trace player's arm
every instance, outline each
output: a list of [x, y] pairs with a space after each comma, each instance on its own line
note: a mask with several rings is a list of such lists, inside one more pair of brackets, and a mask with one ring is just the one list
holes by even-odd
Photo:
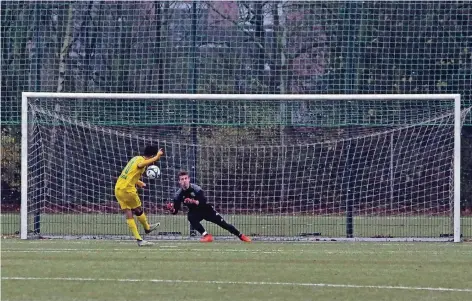
[[203, 191], [204, 190], [199, 190], [199, 191], [195, 193], [195, 195], [194, 199], [187, 198], [184, 202], [189, 203], [196, 204], [194, 205], [200, 206], [198, 205], [203, 205], [207, 204], [207, 200], [205, 195]]
[[181, 207], [181, 202], [183, 191], [180, 189], [179, 189], [176, 194], [173, 198], [171, 202], [166, 205], [166, 209], [170, 211], [173, 215], [177, 214]]
[[146, 184], [140, 180], [139, 179], [136, 183], [136, 185], [140, 187], [141, 188], [146, 187]]
[[161, 148], [155, 156], [148, 159], [144, 160], [137, 164], [138, 168], [142, 168], [151, 164], [159, 160], [160, 158], [164, 153], [163, 149]]

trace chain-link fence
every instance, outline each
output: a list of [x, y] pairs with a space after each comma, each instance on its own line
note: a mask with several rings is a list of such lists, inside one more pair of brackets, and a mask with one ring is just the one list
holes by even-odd
[[[338, 94], [361, 93], [373, 94], [392, 93], [461, 93], [464, 106], [472, 106], [472, 2], [466, 1], [213, 1], [1, 1], [1, 55], [2, 213], [2, 233], [13, 233], [18, 230], [20, 171], [20, 95], [22, 91], [137, 93], [251, 93]], [[472, 129], [472, 116], [467, 117], [462, 140], [462, 208], [464, 216], [472, 211]]]

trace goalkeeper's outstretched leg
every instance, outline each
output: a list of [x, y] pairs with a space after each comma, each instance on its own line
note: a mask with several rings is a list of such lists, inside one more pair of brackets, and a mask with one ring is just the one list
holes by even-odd
[[251, 239], [240, 232], [236, 227], [231, 224], [227, 223], [221, 215], [213, 209], [204, 219], [217, 225], [226, 230], [232, 234], [236, 236], [241, 240], [245, 242], [251, 242]]
[[190, 213], [188, 215], [188, 220], [193, 228], [194, 229], [199, 232], [202, 236], [203, 237], [199, 240], [202, 242], [212, 242], [213, 238], [211, 234], [207, 233], [201, 222], [203, 218], [200, 214]]

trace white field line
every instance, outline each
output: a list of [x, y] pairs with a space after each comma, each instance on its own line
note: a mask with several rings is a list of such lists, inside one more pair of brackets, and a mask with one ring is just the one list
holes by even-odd
[[[326, 241], [316, 242], [286, 241], [263, 241], [259, 242], [255, 242], [259, 245], [263, 244], [272, 246], [281, 245], [285, 246], [292, 245], [297, 247], [300, 246], [307, 246], [311, 248], [315, 247], [319, 244], [323, 244], [327, 243], [332, 244], [339, 244], [343, 245], [350, 244], [354, 246], [369, 246], [373, 247], [386, 246], [406, 248], [413, 245], [429, 245], [434, 244], [434, 248], [455, 248], [455, 249], [464, 247], [468, 249], [470, 248], [470, 244], [466, 243], [458, 244], [443, 242], [372, 242], [354, 241], [356, 242], [347, 241], [325, 242]], [[35, 244], [40, 245], [63, 244], [92, 245], [103, 244], [108, 245], [112, 243], [122, 245], [133, 245], [137, 243], [133, 240], [121, 240], [117, 241], [111, 240], [90, 240], [86, 239], [82, 240], [56, 239], [52, 239], [50, 240], [42, 240], [16, 241], [12, 240], [8, 241], [8, 245], [16, 245]], [[197, 241], [158, 241], [158, 248], [177, 248], [187, 246], [195, 247], [201, 243]], [[233, 241], [224, 241], [214, 243], [219, 244], [221, 243], [225, 245], [238, 244], [238, 240]], [[423, 252], [422, 250], [416, 252]], [[149, 241], [153, 242], [155, 241], [151, 240]]]
[[187, 248], [183, 249], [167, 248], [154, 248], [150, 247], [144, 248], [140, 248], [136, 246], [135, 248], [127, 248], [105, 249], [81, 249], [83, 248], [73, 249], [69, 248], [63, 249], [41, 249], [37, 250], [25, 249], [15, 249], [1, 250], [1, 253], [52, 253], [75, 252], [94, 252], [101, 253], [113, 252], [115, 253], [120, 252], [141, 251], [168, 252], [173, 253], [196, 252], [201, 252], [232, 253], [254, 253], [271, 254], [280, 253], [284, 252], [281, 250], [261, 251], [257, 250], [235, 249], [193, 249]]
[[[378, 254], [378, 251], [366, 250], [337, 250], [297, 249], [285, 249], [275, 249], [263, 251], [262, 250], [240, 249], [230, 249], [200, 248], [181, 248], [173, 247], [171, 248], [160, 246], [156, 248], [148, 247], [150, 248], [115, 248], [111, 249], [93, 248], [60, 248], [36, 249], [2, 249], [0, 253], [52, 253], [81, 252], [91, 253], [92, 252], [103, 253], [112, 252], [117, 253], [135, 251], [139, 250], [139, 252], [147, 251], [179, 253], [192, 252], [217, 253], [239, 253], [270, 254], [291, 253], [295, 252], [300, 253], [321, 254], [334, 255], [338, 254], [343, 255], [365, 255]], [[397, 253], [406, 254], [415, 254], [419, 253], [431, 255], [444, 255], [444, 253], [434, 250], [383, 250], [382, 253], [397, 254]], [[472, 248], [470, 251], [454, 252], [456, 254], [472, 255]]]
[[[260, 240], [253, 243], [271, 245], [279, 245], [314, 246], [318, 244], [323, 244], [327, 243], [332, 244], [340, 244], [344, 245], [349, 244], [356, 245], [379, 246], [398, 246], [425, 245], [429, 245], [433, 244], [438, 247], [456, 247], [464, 244], [453, 243], [441, 241], [422, 242], [410, 241], [348, 241], [308, 241]], [[4, 240], [11, 244], [65, 244], [102, 244], [136, 244], [135, 240], [131, 239], [79, 239], [58, 238], [52, 239], [32, 239], [28, 240], [10, 239], [5, 238]], [[169, 246], [198, 245], [202, 244], [197, 239], [193, 240], [178, 239], [172, 240], [167, 240], [153, 239], [153, 237], [149, 237], [149, 241]], [[215, 241], [214, 244], [237, 244], [242, 243], [236, 238], [233, 240], [225, 240]], [[330, 239], [325, 237], [320, 237], [320, 239]]]
[[472, 289], [464, 288], [423, 287], [396, 286], [380, 285], [364, 285], [342, 284], [314, 283], [281, 282], [253, 282], [239, 281], [195, 280], [163, 279], [122, 279], [100, 278], [76, 278], [68, 277], [64, 278], [52, 277], [1, 277], [2, 280], [36, 281], [55, 281], [90, 282], [149, 282], [154, 283], [193, 284], [210, 284], [233, 285], [273, 286], [284, 286], [307, 287], [318, 287], [341, 288], [378, 289], [401, 290], [441, 291], [444, 292], [472, 292]]

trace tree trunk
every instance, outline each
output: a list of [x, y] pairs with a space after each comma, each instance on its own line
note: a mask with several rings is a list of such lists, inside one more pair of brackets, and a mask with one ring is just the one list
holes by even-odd
[[263, 8], [264, 4], [261, 0], [254, 3], [254, 16], [255, 34], [255, 38], [256, 64], [256, 68], [257, 76], [260, 86], [264, 81], [265, 55], [265, 36], [264, 23], [263, 25], [264, 19]]
[[59, 61], [58, 80], [56, 92], [63, 92], [66, 72], [67, 65], [66, 64], [66, 59], [71, 45], [72, 39], [72, 29], [71, 31], [73, 17], [73, 13], [72, 4], [67, 4], [69, 5], [66, 25], [62, 46], [60, 50], [59, 57]]

